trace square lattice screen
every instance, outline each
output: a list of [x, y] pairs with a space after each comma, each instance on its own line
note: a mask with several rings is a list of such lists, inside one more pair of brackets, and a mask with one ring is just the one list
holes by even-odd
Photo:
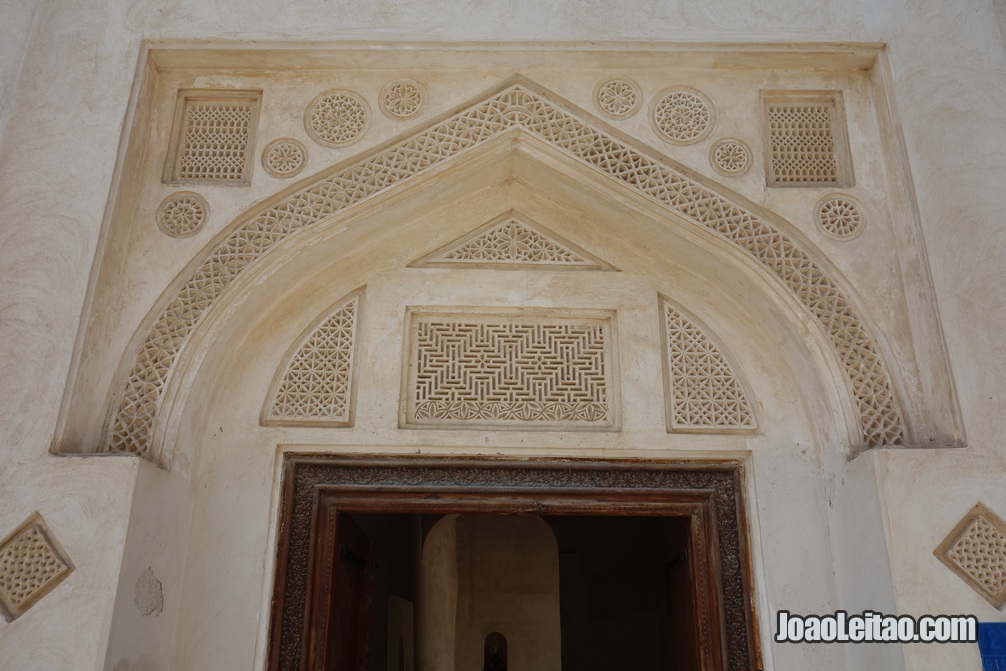
[[181, 90], [177, 101], [167, 162], [165, 167], [164, 182], [172, 184], [207, 184], [245, 186], [251, 182], [252, 154], [261, 92], [248, 90], [230, 91], [204, 90]]
[[851, 162], [842, 101], [839, 93], [820, 92], [763, 94], [767, 156], [766, 177], [769, 186], [826, 186], [847, 187], [853, 184]]

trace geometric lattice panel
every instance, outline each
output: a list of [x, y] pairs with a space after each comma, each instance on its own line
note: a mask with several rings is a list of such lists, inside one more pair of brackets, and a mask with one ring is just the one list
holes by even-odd
[[287, 354], [267, 401], [262, 420], [264, 424], [334, 426], [351, 426], [353, 418], [352, 410], [355, 351], [356, 336], [363, 293], [362, 288], [345, 297], [330, 311], [306, 330]]
[[875, 337], [836, 277], [774, 223], [734, 197], [683, 172], [673, 161], [639, 151], [581, 117], [576, 109], [554, 99], [528, 82], [507, 84], [487, 98], [390, 145], [367, 151], [348, 164], [334, 166], [314, 179], [271, 200], [238, 221], [203, 251], [183, 277], [176, 291], [168, 292], [151, 317], [153, 322], [127, 358], [105, 423], [100, 451], [110, 453], [130, 452], [159, 462], [161, 446], [152, 441], [166, 387], [184, 345], [218, 300], [239, 277], [288, 237], [331, 220], [333, 216], [441, 166], [465, 152], [514, 130], [529, 134], [596, 171], [732, 245], [784, 284], [827, 336], [849, 379], [853, 401], [859, 409], [863, 448], [902, 444], [908, 433], [895, 386]]
[[426, 256], [412, 263], [410, 267], [443, 267], [452, 268], [475, 267], [523, 269], [531, 268], [548, 269], [597, 270], [614, 270], [610, 265], [517, 212], [511, 210], [465, 236], [446, 245]]
[[594, 311], [536, 311], [490, 312], [468, 309], [460, 313], [429, 308], [410, 310], [407, 328], [407, 361], [403, 394], [403, 426], [411, 427], [603, 430], [617, 428], [618, 409], [614, 370], [613, 313]]
[[764, 109], [768, 151], [767, 182], [769, 186], [851, 186], [851, 170], [845, 125], [837, 94], [827, 92], [788, 92], [788, 93], [764, 96]]
[[0, 544], [0, 603], [8, 620], [17, 618], [70, 574], [74, 567], [53, 538], [41, 517], [37, 512]]
[[666, 345], [664, 349], [665, 384], [665, 400], [668, 431], [700, 431], [753, 430], [756, 425], [750, 402], [733, 369], [712, 338], [694, 318], [688, 317], [661, 296], [662, 319]]
[[934, 552], [941, 561], [995, 607], [1000, 609], [1006, 601], [1006, 522], [979, 503], [960, 521]]
[[164, 176], [165, 183], [189, 183], [243, 186], [251, 183], [252, 145], [257, 122], [261, 92], [246, 90], [229, 91], [211, 90], [184, 90], [179, 92], [172, 134]]

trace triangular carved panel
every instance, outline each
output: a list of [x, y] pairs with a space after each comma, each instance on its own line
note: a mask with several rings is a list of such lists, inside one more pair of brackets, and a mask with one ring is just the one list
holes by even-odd
[[410, 264], [410, 267], [445, 267], [449, 268], [472, 267], [521, 269], [535, 268], [587, 270], [616, 270], [614, 267], [516, 211], [511, 210], [472, 232], [440, 248], [428, 255]]
[[661, 297], [660, 303], [664, 334], [665, 394], [668, 431], [721, 431], [752, 430], [757, 427], [746, 392], [732, 367], [711, 335], [694, 319]]
[[288, 353], [272, 386], [262, 418], [262, 424], [285, 425], [352, 426], [353, 374], [356, 336], [363, 293], [363, 289], [359, 289], [346, 297], [305, 331]]

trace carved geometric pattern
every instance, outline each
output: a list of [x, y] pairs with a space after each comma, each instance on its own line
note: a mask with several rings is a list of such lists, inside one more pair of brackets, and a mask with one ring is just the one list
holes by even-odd
[[300, 172], [306, 163], [308, 154], [304, 144], [293, 138], [279, 138], [269, 143], [263, 151], [262, 160], [263, 166], [268, 173], [275, 177], [282, 178], [292, 177]]
[[710, 163], [719, 173], [728, 176], [734, 176], [742, 174], [748, 170], [751, 164], [751, 151], [748, 145], [742, 141], [734, 138], [724, 138], [715, 142], [709, 151]]
[[40, 515], [36, 513], [0, 544], [0, 603], [10, 619], [15, 619], [63, 580], [73, 569], [72, 565], [52, 539]]
[[368, 106], [362, 97], [350, 90], [332, 90], [317, 96], [310, 104], [305, 113], [305, 127], [310, 137], [320, 144], [330, 147], [338, 147], [350, 144], [360, 138], [368, 126], [370, 114]]
[[349, 426], [353, 422], [351, 412], [354, 353], [362, 290], [358, 290], [342, 300], [318, 322], [309, 327], [298, 340], [273, 386], [263, 418], [263, 424]]
[[715, 115], [713, 105], [703, 93], [690, 87], [678, 86], [666, 90], [656, 97], [651, 107], [651, 121], [657, 133], [672, 143], [685, 145], [699, 142], [709, 135], [714, 125]]
[[409, 357], [404, 426], [525, 428], [610, 428], [614, 425], [612, 334], [611, 315], [570, 317], [522, 312], [503, 314], [453, 314], [446, 312], [410, 312]]
[[864, 220], [861, 209], [856, 201], [850, 197], [842, 194], [833, 194], [821, 200], [817, 206], [817, 220], [822, 229], [831, 237], [841, 240], [846, 240], [854, 237], [860, 233], [864, 224]]
[[1006, 601], [1006, 523], [986, 507], [979, 503], [965, 516], [944, 540], [934, 553], [939, 559], [995, 607], [1000, 609]]
[[844, 126], [839, 113], [837, 96], [828, 94], [816, 96], [812, 93], [793, 93], [765, 97], [765, 111], [769, 152], [768, 186], [841, 186], [850, 180], [845, 157], [848, 153]]
[[602, 113], [612, 118], [625, 118], [631, 116], [641, 107], [642, 97], [638, 83], [626, 77], [610, 77], [599, 82], [595, 88], [595, 101]]
[[425, 87], [417, 81], [410, 79], [401, 79], [390, 82], [382, 90], [379, 97], [379, 106], [383, 113], [390, 118], [398, 120], [411, 118], [419, 114], [425, 105], [427, 98]]
[[173, 237], [186, 237], [197, 233], [202, 227], [208, 216], [209, 206], [205, 199], [197, 193], [184, 191], [172, 194], [163, 200], [157, 211], [157, 223], [162, 232]]
[[179, 101], [169, 156], [170, 169], [165, 180], [170, 183], [198, 183], [224, 185], [247, 185], [250, 181], [251, 156], [249, 151], [257, 119], [260, 92], [254, 91], [184, 90], [179, 92]]
[[412, 267], [454, 267], [521, 268], [545, 268], [595, 270], [609, 270], [613, 267], [515, 211], [511, 210], [469, 234], [444, 246], [410, 265]]
[[747, 396], [731, 366], [712, 339], [697, 322], [672, 306], [666, 299], [661, 299], [666, 346], [664, 352], [668, 431], [694, 430], [753, 429], [756, 423]]
[[836, 280], [818, 265], [812, 257], [767, 220], [674, 167], [670, 161], [644, 153], [594, 127], [526, 83], [508, 85], [490, 97], [395, 144], [365, 155], [350, 165], [338, 167], [236, 223], [229, 233], [215, 244], [166, 301], [129, 363], [106, 429], [102, 451], [146, 454], [164, 387], [181, 346], [211, 305], [251, 264], [285, 238], [517, 127], [524, 130], [667, 208], [671, 212], [723, 238], [747, 254], [778, 278], [815, 318], [830, 339], [846, 371], [859, 409], [864, 447], [901, 444], [905, 433], [901, 410], [888, 372], [876, 343]]

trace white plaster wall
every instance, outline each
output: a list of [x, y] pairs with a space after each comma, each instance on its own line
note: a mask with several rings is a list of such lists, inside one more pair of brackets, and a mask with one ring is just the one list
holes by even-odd
[[[138, 460], [139, 467], [123, 550], [111, 630], [103, 668], [115, 671], [166, 671], [161, 660], [168, 659], [178, 613], [191, 512], [189, 506], [191, 491], [188, 481], [179, 473], [161, 469], [149, 462]], [[143, 575], [151, 576], [156, 582], [156, 588], [140, 581]], [[159, 608], [155, 592], [159, 592]]]
[[129, 518], [134, 479], [139, 464], [133, 459], [88, 460], [45, 457], [44, 446], [37, 458], [18, 454], [18, 445], [4, 442], [5, 456], [0, 466], [0, 526], [5, 536], [16, 528], [34, 511], [39, 511], [76, 569], [50, 593], [13, 622], [0, 622], [0, 669], [49, 670], [103, 669], [106, 644], [109, 636], [115, 593]]
[[[1002, 111], [1006, 105], [1006, 63], [992, 5], [972, 0], [803, 1], [745, 2], [540, 3], [529, 0], [488, 5], [478, 2], [245, 2], [142, 2], [96, 1], [41, 3], [19, 77], [8, 100], [0, 164], [0, 370], [4, 385], [0, 407], [2, 531], [11, 530], [33, 510], [39, 508], [78, 567], [69, 580], [14, 624], [0, 624], [0, 667], [75, 670], [103, 657], [135, 469], [128, 459], [95, 460], [61, 459], [47, 456], [99, 231], [141, 39], [147, 38], [376, 40], [381, 39], [503, 40], [590, 39], [829, 41], [883, 41], [889, 43], [893, 78], [957, 388], [970, 447], [965, 451], [887, 452], [876, 459], [899, 612], [977, 612], [982, 619], [1003, 619], [932, 557], [932, 548], [977, 499], [1006, 514], [1001, 485], [1006, 468], [1001, 457], [1006, 369], [1006, 298], [1000, 288], [1006, 273], [1006, 189]], [[948, 646], [910, 646], [905, 653], [908, 668], [919, 671], [978, 664], [975, 650]], [[2, 18], [24, 26], [24, 5], [5, 5]]]
[[0, 10], [0, 16], [3, 20], [0, 30], [0, 138], [2, 138], [7, 112], [20, 72], [34, 26], [41, 0], [8, 0]]

